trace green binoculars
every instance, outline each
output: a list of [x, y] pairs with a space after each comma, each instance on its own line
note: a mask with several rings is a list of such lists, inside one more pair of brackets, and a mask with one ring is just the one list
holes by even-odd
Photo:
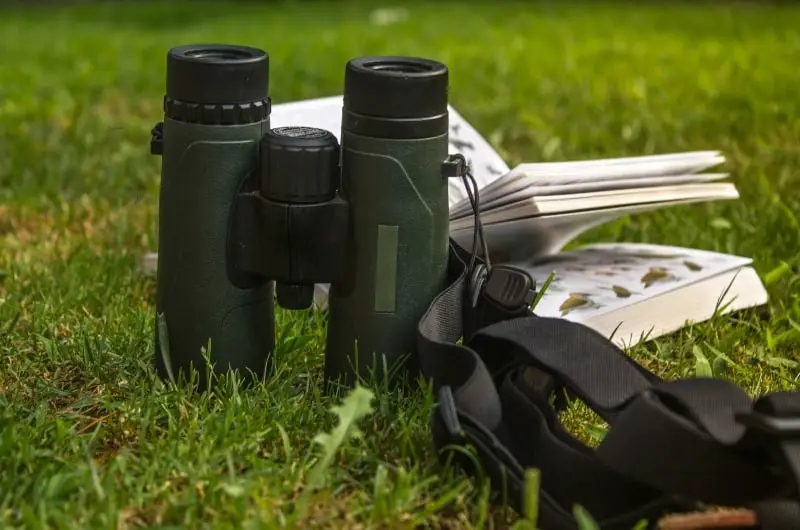
[[247, 379], [265, 378], [275, 362], [274, 303], [286, 309], [306, 309], [313, 304], [314, 284], [330, 284], [325, 362], [325, 379], [351, 383], [370, 370], [401, 363], [405, 372], [416, 370], [416, 326], [430, 302], [442, 289], [447, 275], [449, 241], [448, 180], [444, 166], [448, 157], [448, 68], [437, 61], [406, 57], [361, 57], [346, 62], [344, 77], [344, 94], [340, 135], [301, 124], [270, 128], [269, 59], [267, 52], [249, 47], [225, 45], [188, 45], [168, 51], [163, 121], [153, 129], [151, 152], [162, 157], [158, 231], [156, 367], [161, 377], [176, 377], [190, 369], [197, 370], [200, 385], [206, 387], [207, 355], [216, 374], [237, 370]]

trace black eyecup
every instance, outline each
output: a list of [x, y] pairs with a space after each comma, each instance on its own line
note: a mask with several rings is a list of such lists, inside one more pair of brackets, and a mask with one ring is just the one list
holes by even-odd
[[350, 112], [369, 117], [397, 119], [408, 119], [432, 117], [447, 113], [449, 72], [444, 64], [428, 59], [394, 56], [369, 56], [350, 60], [346, 65], [344, 89], [344, 109]]
[[267, 99], [269, 91], [269, 57], [265, 51], [252, 47], [218, 44], [196, 44], [176, 47], [169, 50], [167, 57], [167, 80], [166, 95], [169, 99], [192, 103], [217, 105], [250, 103]]

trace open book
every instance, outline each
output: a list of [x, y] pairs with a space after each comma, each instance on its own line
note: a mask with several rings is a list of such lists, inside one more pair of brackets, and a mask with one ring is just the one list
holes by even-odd
[[[624, 346], [674, 331], [689, 321], [702, 322], [715, 314], [767, 303], [767, 294], [759, 278], [749, 266], [750, 259], [688, 249], [632, 244], [590, 247], [568, 253], [560, 253], [564, 246], [583, 232], [619, 217], [675, 205], [740, 197], [734, 184], [722, 181], [728, 174], [708, 171], [726, 161], [718, 150], [610, 159], [548, 163], [522, 163], [511, 170], [499, 154], [456, 110], [449, 106], [451, 152], [462, 153], [470, 163], [479, 191], [479, 204], [486, 242], [493, 262], [509, 263], [527, 269], [540, 287], [553, 272], [555, 277], [535, 308], [539, 316], [560, 316], [585, 323]], [[340, 139], [342, 96], [337, 96], [273, 105], [270, 127], [302, 125], [327, 129]], [[473, 237], [473, 212], [462, 180], [449, 179], [451, 237], [466, 248], [471, 248]], [[328, 285], [317, 285], [315, 300], [318, 306], [325, 308]], [[152, 272], [156, 268], [157, 254], [146, 255], [143, 267]], [[648, 275], [664, 276], [651, 285], [639, 280]]]

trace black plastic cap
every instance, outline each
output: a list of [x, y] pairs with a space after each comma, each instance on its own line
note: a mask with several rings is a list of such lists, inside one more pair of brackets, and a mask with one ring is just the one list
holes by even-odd
[[251, 47], [219, 44], [197, 44], [177, 47], [170, 49], [167, 55], [167, 81], [166, 96], [170, 99], [193, 103], [217, 105], [249, 103], [268, 99], [269, 90], [269, 58], [265, 51]]
[[344, 108], [351, 112], [371, 117], [398, 119], [424, 118], [441, 115], [447, 112], [449, 72], [445, 65], [429, 59], [393, 56], [369, 56], [350, 60], [346, 65], [344, 89]]
[[290, 310], [301, 310], [309, 308], [313, 303], [315, 285], [313, 283], [307, 284], [291, 284], [280, 282], [276, 282], [276, 292], [277, 302], [280, 307]]
[[339, 144], [335, 136], [327, 130], [301, 126], [290, 126], [272, 129], [263, 136], [260, 144], [261, 192], [264, 197], [273, 201], [299, 204], [318, 203], [332, 199], [338, 187], [339, 167]]

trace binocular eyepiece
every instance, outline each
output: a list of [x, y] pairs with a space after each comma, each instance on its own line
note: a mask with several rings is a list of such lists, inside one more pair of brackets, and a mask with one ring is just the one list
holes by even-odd
[[266, 52], [246, 46], [214, 45], [181, 46], [168, 51], [163, 121], [154, 128], [150, 151], [163, 157], [159, 206], [159, 261], [157, 269], [157, 299], [156, 368], [163, 378], [195, 368], [206, 388], [204, 354], [209, 356], [216, 374], [236, 369], [246, 378], [263, 378], [270, 370], [274, 352], [274, 303], [291, 310], [311, 307], [315, 284], [330, 284], [324, 377], [349, 383], [375, 369], [378, 377], [402, 360], [404, 371], [416, 371], [416, 327], [428, 304], [443, 287], [447, 272], [449, 229], [447, 174], [442, 169], [448, 154], [448, 69], [434, 60], [405, 57], [361, 57], [346, 62], [340, 140], [333, 132], [301, 124], [270, 128], [269, 58]]

